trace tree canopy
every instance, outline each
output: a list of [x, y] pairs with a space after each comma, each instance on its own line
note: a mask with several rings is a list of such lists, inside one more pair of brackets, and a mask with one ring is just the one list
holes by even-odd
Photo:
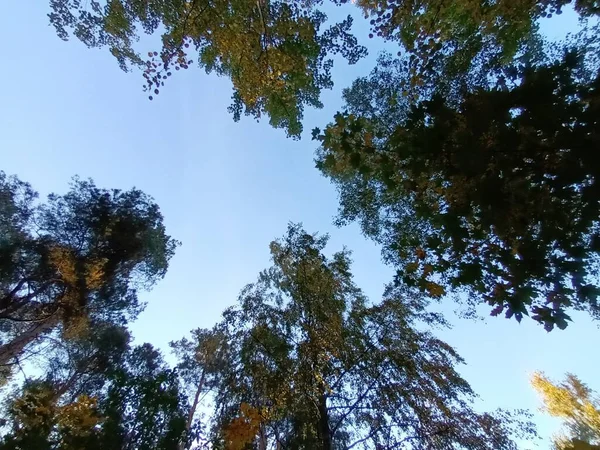
[[241, 293], [238, 305], [226, 311], [221, 328], [228, 341], [227, 363], [215, 401], [216, 448], [281, 448], [304, 449], [435, 449], [439, 448], [508, 449], [516, 448], [513, 438], [532, 432], [527, 425], [503, 410], [493, 414], [476, 412], [471, 405], [474, 395], [466, 381], [460, 377], [454, 366], [463, 361], [453, 348], [422, 328], [441, 323], [441, 318], [424, 310], [425, 302], [419, 295], [411, 296], [392, 286], [388, 287], [381, 302], [371, 305], [352, 279], [349, 252], [345, 250], [327, 257], [323, 254], [328, 237], [308, 234], [298, 225], [290, 225], [287, 235], [271, 244], [273, 266], [262, 272], [257, 282], [246, 287]]
[[[344, 92], [345, 107], [324, 130], [314, 129], [317, 168], [337, 186], [340, 199], [338, 225], [358, 221], [365, 235], [381, 244], [385, 261], [395, 267], [396, 275], [377, 302], [371, 302], [353, 280], [350, 251], [326, 252], [328, 236], [307, 233], [300, 224], [290, 224], [283, 238], [270, 243], [272, 265], [241, 291], [237, 304], [225, 310], [221, 322], [171, 343], [172, 363], [149, 343], [133, 344], [128, 326], [144, 308], [137, 291], [150, 288], [164, 276], [178, 243], [167, 235], [158, 205], [140, 190], [107, 190], [75, 177], [66, 195], [51, 194], [43, 203], [29, 184], [0, 172], [0, 372], [4, 394], [0, 450], [180, 450], [204, 448], [218, 450], [459, 450], [517, 450], [517, 441], [536, 434], [526, 411], [481, 412], [475, 405], [476, 395], [458, 370], [464, 361], [452, 346], [436, 337], [435, 330], [447, 324], [443, 316], [430, 310], [430, 302], [451, 293], [466, 293], [467, 302], [489, 305], [492, 314], [520, 320], [527, 315], [549, 330], [567, 327], [570, 312], [580, 310], [600, 319], [598, 276], [600, 265], [600, 24], [592, 25], [561, 43], [549, 45], [538, 32], [539, 19], [561, 13], [571, 0], [356, 0], [356, 5], [371, 21], [371, 35], [399, 44], [398, 55], [382, 54], [375, 69]], [[336, 55], [353, 65], [367, 53], [351, 32], [352, 16], [338, 23], [328, 23], [321, 0], [50, 0], [49, 20], [62, 40], [74, 36], [89, 47], [109, 49], [123, 70], [140, 69], [151, 101], [175, 73], [197, 63], [207, 72], [228, 77], [233, 83], [232, 116], [268, 116], [271, 124], [298, 139], [305, 107], [321, 107], [321, 90], [333, 87], [331, 72]], [[538, 372], [532, 380], [548, 414], [564, 419], [567, 433], [555, 441], [557, 449], [590, 450], [600, 447], [600, 404], [594, 393], [573, 374], [557, 385]], [[581, 19], [599, 18], [599, 0], [576, 0], [572, 6]], [[144, 35], [160, 37], [160, 43], [146, 50], [139, 42]], [[36, 366], [35, 376], [28, 376], [28, 364]]]
[[[237, 0], [231, 1], [181, 0], [155, 1], [115, 0], [84, 2], [77, 0], [50, 0], [49, 20], [64, 41], [72, 34], [89, 47], [107, 47], [124, 70], [137, 66], [144, 71], [145, 87], [151, 98], [157, 94], [174, 71], [188, 68], [196, 61], [207, 71], [230, 77], [234, 86], [233, 102], [230, 109], [237, 121], [243, 113], [257, 117], [268, 115], [272, 126], [286, 129], [289, 135], [299, 137], [301, 129], [304, 106], [320, 107], [320, 91], [332, 86], [331, 76], [332, 56], [339, 53], [352, 64], [367, 53], [350, 31], [352, 17], [322, 30], [327, 18], [319, 9], [324, 0], [294, 1]], [[478, 66], [488, 69], [502, 67], [519, 54], [533, 50], [539, 41], [537, 20], [561, 13], [571, 0], [434, 1], [424, 0], [405, 2], [398, 1], [360, 0], [355, 3], [370, 20], [372, 34], [401, 45], [399, 53], [411, 55], [406, 67], [408, 87], [434, 86], [444, 78], [461, 78]], [[582, 19], [596, 18], [600, 11], [596, 0], [576, 0], [574, 8]], [[144, 34], [159, 34], [162, 48], [140, 53], [138, 42]], [[342, 5], [347, 0], [332, 0], [331, 4]]]
[[542, 410], [548, 414], [563, 420], [566, 433], [555, 438], [555, 447], [560, 450], [590, 450], [600, 448], [600, 400], [596, 394], [576, 376], [572, 374], [567, 374], [564, 381], [556, 384], [542, 373], [538, 372], [532, 376], [531, 384], [541, 397], [543, 404]]
[[[67, 390], [59, 383], [57, 378], [36, 379], [28, 381], [8, 402], [8, 424], [11, 431], [6, 434], [0, 444], [2, 450], [20, 449], [43, 450], [60, 449], [77, 450], [83, 448], [87, 449], [176, 450], [182, 442], [186, 443], [185, 424], [187, 402], [181, 393], [176, 372], [165, 364], [159, 353], [148, 344], [126, 349], [119, 365], [113, 364], [102, 375], [102, 384], [92, 389], [89, 384], [81, 393], [76, 393], [71, 385]], [[87, 374], [99, 374], [99, 367], [87, 364]], [[84, 373], [80, 373], [79, 377], [84, 378]]]
[[136, 189], [125, 191], [100, 189], [91, 181], [75, 179], [66, 195], [50, 195], [46, 203], [35, 202], [37, 195], [28, 184], [0, 172], [0, 225], [2, 232], [0, 244], [0, 364], [4, 371], [15, 365], [27, 350], [46, 336], [57, 332], [67, 339], [86, 332], [90, 323], [102, 322], [124, 324], [136, 317], [143, 306], [138, 299], [136, 290], [150, 287], [165, 274], [177, 243], [166, 234], [159, 208], [148, 196]]
[[506, 313], [507, 317], [529, 314], [548, 329], [567, 326], [568, 309], [586, 310], [598, 318], [597, 284], [593, 277], [598, 267], [600, 200], [597, 190], [600, 73], [596, 70], [589, 72], [578, 50], [571, 50], [555, 61], [538, 64], [515, 64], [504, 69], [492, 84], [476, 86], [456, 97], [430, 92], [415, 103], [397, 88], [396, 78], [406, 76], [401, 66], [389, 61], [368, 78], [359, 80], [345, 94], [347, 106], [323, 132], [316, 130], [314, 135], [322, 145], [317, 155], [317, 167], [337, 185], [340, 195], [340, 223], [358, 220], [365, 234], [383, 244], [386, 259], [397, 266], [399, 279], [439, 297], [449, 288], [465, 288], [472, 297], [491, 305], [493, 314]]
[[[207, 71], [229, 77], [234, 85], [233, 102], [230, 109], [237, 121], [243, 113], [257, 118], [266, 114], [274, 127], [283, 128], [292, 136], [299, 136], [302, 129], [301, 120], [305, 106], [320, 107], [320, 90], [332, 87], [330, 70], [333, 64], [332, 55], [340, 54], [352, 64], [366, 54], [366, 49], [358, 44], [356, 39], [350, 32], [352, 21], [351, 17], [325, 28], [326, 15], [317, 9], [321, 1], [207, 0], [154, 0], [141, 2], [137, 0], [118, 0], [82, 2], [78, 0], [50, 0], [50, 21], [62, 39], [67, 39], [71, 33], [90, 47], [108, 47], [123, 69], [138, 67], [144, 71], [145, 87], [152, 99], [175, 71], [188, 68], [195, 61]], [[152, 34], [161, 32], [162, 48], [142, 56], [135, 45], [142, 34]]]
[[[392, 285], [386, 289], [382, 302], [372, 305], [352, 280], [350, 254], [346, 249], [327, 258], [324, 253], [328, 237], [308, 234], [298, 225], [291, 225], [283, 239], [271, 243], [273, 266], [261, 273], [257, 282], [243, 289], [237, 305], [226, 310], [221, 321], [211, 330], [194, 330], [190, 337], [171, 343], [176, 362], [170, 366], [150, 344], [133, 346], [125, 326], [100, 322], [72, 339], [60, 338], [37, 358], [44, 373], [17, 383], [5, 402], [5, 432], [0, 444], [2, 450], [104, 449], [167, 450], [206, 448], [234, 450], [301, 449], [438, 449], [517, 449], [515, 439], [532, 437], [534, 430], [525, 413], [502, 411], [480, 413], [473, 407], [474, 393], [455, 367], [463, 362], [453, 347], [433, 336], [433, 327], [444, 325], [443, 317], [426, 311], [427, 299], [421, 295]], [[199, 412], [201, 403], [213, 410], [208, 418]], [[210, 402], [202, 403], [208, 393]]]
[[[598, 25], [585, 26], [587, 32], [550, 51], [537, 32], [538, 19], [562, 12], [568, 1], [533, 1], [386, 2], [362, 0], [356, 3], [370, 17], [374, 34], [400, 44], [399, 57], [383, 56], [370, 77], [358, 79], [345, 94], [348, 109], [339, 113], [323, 134], [315, 133], [322, 145], [317, 157], [317, 166], [339, 187], [341, 200], [340, 223], [359, 219], [366, 234], [383, 244], [386, 259], [397, 266], [399, 278], [435, 296], [466, 289], [472, 301], [490, 304], [493, 312], [518, 319], [528, 314], [548, 329], [567, 327], [570, 310], [585, 310], [598, 317], [597, 286], [592, 277], [597, 268], [598, 206], [595, 177], [598, 124]], [[299, 137], [304, 105], [319, 106], [320, 89], [331, 86], [331, 55], [340, 53], [353, 63], [366, 52], [350, 32], [351, 18], [325, 29], [326, 17], [319, 9], [321, 2], [270, 2], [243, 0], [217, 2], [174, 0], [141, 3], [131, 0], [84, 3], [74, 0], [51, 0], [50, 21], [65, 40], [71, 32], [90, 47], [109, 47], [124, 68], [138, 65], [144, 70], [148, 89], [158, 91], [173, 71], [190, 66], [192, 48], [203, 68], [231, 77], [234, 87], [234, 114], [270, 115], [271, 124]], [[162, 33], [162, 49], [143, 57], [137, 50], [140, 35]], [[600, 10], [595, 0], [577, 0], [572, 7], [582, 19], [596, 18]]]
[[[371, 38], [375, 35], [400, 44], [403, 51], [411, 57], [406, 69], [410, 77], [407, 86], [424, 85], [434, 86], [442, 78], [460, 78], [481, 63], [481, 56], [485, 54], [484, 65], [488, 68], [499, 68], [511, 62], [514, 57], [535, 47], [540, 38], [538, 34], [538, 21], [543, 18], [550, 18], [554, 14], [561, 14], [564, 7], [570, 5], [572, 0], [501, 0], [497, 1], [463, 0], [448, 2], [432, 0], [403, 1], [357, 0], [366, 17], [371, 17]], [[600, 12], [600, 7], [595, 0], [577, 0], [573, 6], [580, 18], [584, 19], [597, 16]]]

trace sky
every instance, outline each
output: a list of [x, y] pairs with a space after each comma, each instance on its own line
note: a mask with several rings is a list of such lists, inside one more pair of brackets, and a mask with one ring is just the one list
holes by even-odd
[[[99, 187], [129, 189], [134, 186], [153, 196], [163, 212], [168, 233], [182, 242], [164, 279], [150, 292], [141, 296], [149, 304], [132, 328], [137, 342], [149, 342], [165, 350], [168, 342], [180, 338], [193, 328], [213, 326], [224, 309], [234, 303], [242, 287], [255, 280], [260, 270], [269, 266], [268, 242], [285, 234], [287, 222], [302, 222], [308, 232], [330, 233], [329, 252], [346, 246], [353, 251], [355, 281], [375, 302], [380, 298], [385, 284], [392, 279], [393, 270], [381, 264], [380, 249], [361, 235], [357, 226], [337, 228], [331, 224], [337, 209], [336, 189], [314, 168], [315, 143], [308, 137], [312, 127], [326, 125], [340, 106], [341, 89], [349, 85], [355, 77], [369, 73], [377, 52], [355, 66], [337, 66], [333, 72], [335, 88], [323, 95], [324, 109], [307, 111], [304, 124], [307, 131], [301, 141], [287, 139], [284, 132], [246, 117], [236, 124], [227, 111], [231, 95], [230, 81], [193, 68], [177, 74], [151, 103], [142, 91], [143, 78], [140, 73], [123, 73], [107, 50], [89, 50], [76, 40], [64, 42], [57, 38], [47, 19], [48, 5], [43, 1], [3, 0], [0, 4], [0, 40], [3, 49], [0, 76], [0, 169], [30, 183], [43, 197], [51, 192], [64, 193], [72, 176], [91, 177]], [[500, 407], [530, 409], [534, 414], [542, 439], [535, 445], [530, 444], [522, 448], [549, 448], [549, 436], [556, 430], [557, 422], [535, 412], [540, 404], [528, 381], [532, 372], [540, 369], [555, 380], [572, 371], [599, 392], [598, 324], [584, 315], [573, 314], [574, 322], [566, 331], [546, 333], [541, 326], [525, 320], [522, 324], [496, 317], [474, 322], [451, 315], [455, 305], [446, 306], [454, 328], [438, 333], [466, 359], [467, 364], [459, 369], [480, 396], [478, 406], [490, 410]], [[560, 36], [577, 24], [572, 14], [542, 27], [552, 37]], [[359, 40], [368, 43], [366, 26], [357, 27]]]

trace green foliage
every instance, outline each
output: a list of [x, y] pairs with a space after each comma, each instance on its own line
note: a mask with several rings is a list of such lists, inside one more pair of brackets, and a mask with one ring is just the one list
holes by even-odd
[[[51, 380], [29, 380], [9, 402], [9, 425], [12, 431], [6, 434], [0, 444], [0, 449], [62, 450], [97, 449], [176, 450], [185, 439], [185, 422], [187, 403], [180, 391], [176, 372], [165, 364], [159, 354], [148, 344], [134, 348], [128, 348], [119, 364], [103, 369], [89, 360], [84, 370], [77, 374], [79, 383], [74, 383], [72, 377], [67, 380], [59, 380], [55, 371]], [[103, 384], [94, 386], [86, 381], [86, 376], [101, 377]], [[72, 396], [82, 390], [88, 393]]]
[[112, 321], [93, 321], [85, 332], [67, 338], [58, 334], [36, 359], [44, 376], [27, 380], [9, 396], [6, 406], [5, 436], [0, 440], [0, 450], [108, 449], [181, 450], [207, 446], [203, 432], [209, 423], [197, 412], [203, 397], [211, 392], [214, 400], [211, 447], [232, 450], [277, 447], [300, 449], [398, 448], [417, 449], [467, 448], [474, 449], [514, 449], [513, 438], [528, 437], [535, 431], [519, 416], [501, 410], [493, 414], [475, 412], [471, 404], [475, 394], [454, 368], [463, 361], [452, 347], [436, 338], [428, 328], [445, 324], [441, 316], [426, 311], [428, 300], [400, 286], [388, 286], [380, 303], [372, 306], [352, 280], [350, 255], [347, 250], [325, 257], [326, 236], [309, 235], [298, 225], [290, 225], [286, 237], [271, 244], [273, 266], [261, 273], [257, 282], [243, 289], [238, 305], [225, 311], [223, 321], [212, 330], [196, 329], [190, 337], [171, 343], [177, 361], [173, 367], [166, 364], [158, 351], [148, 344], [131, 348], [128, 330]]
[[548, 414], [563, 419], [567, 434], [555, 438], [555, 447], [560, 450], [589, 450], [597, 448], [600, 443], [600, 400], [595, 393], [576, 376], [568, 373], [565, 380], [557, 384], [553, 382], [541, 373], [535, 373], [532, 378], [531, 383], [534, 388], [542, 398], [543, 404], [542, 410]]
[[492, 84], [483, 84], [454, 97], [425, 92], [417, 104], [403, 97], [401, 92], [388, 89], [399, 75], [393, 62], [366, 80], [359, 80], [347, 94], [349, 112], [339, 113], [325, 131], [313, 134], [323, 144], [317, 155], [317, 167], [337, 185], [341, 198], [340, 223], [359, 220], [365, 234], [383, 244], [386, 259], [398, 267], [398, 279], [438, 297], [446, 287], [467, 289], [472, 298], [491, 304], [494, 315], [504, 312], [518, 320], [530, 313], [549, 330], [567, 326], [567, 309], [586, 310], [598, 317], [597, 288], [592, 275], [597, 268], [598, 246], [599, 193], [597, 186], [600, 75], [595, 70], [592, 75], [576, 51], [571, 51], [555, 62], [535, 65], [517, 64], [500, 71]]
[[[427, 312], [428, 298], [439, 298], [451, 290], [466, 290], [473, 301], [489, 303], [493, 313], [519, 319], [530, 314], [548, 330], [567, 327], [569, 310], [584, 310], [599, 318], [597, 275], [600, 249], [600, 191], [598, 187], [600, 128], [599, 26], [592, 26], [553, 49], [537, 34], [537, 19], [560, 13], [569, 0], [472, 0], [442, 1], [358, 0], [376, 35], [402, 44], [399, 58], [384, 54], [370, 77], [357, 80], [344, 94], [347, 106], [324, 131], [312, 135], [321, 143], [316, 166], [338, 186], [341, 202], [339, 222], [359, 221], [365, 234], [383, 245], [385, 259], [397, 267], [397, 276], [378, 303], [372, 305], [352, 280], [350, 253], [346, 250], [325, 257], [327, 236], [309, 235], [298, 225], [290, 225], [286, 237], [271, 244], [273, 265], [242, 291], [239, 301], [213, 330], [194, 329], [191, 337], [170, 343], [177, 361], [172, 368], [149, 343], [132, 348], [126, 326], [142, 309], [136, 289], [149, 287], [164, 275], [177, 243], [166, 234], [158, 207], [141, 191], [104, 190], [76, 178], [66, 196], [50, 195], [43, 205], [29, 185], [0, 172], [0, 368], [4, 383], [33, 349], [44, 375], [26, 381], [8, 397], [1, 450], [99, 449], [180, 450], [202, 446], [205, 424], [199, 408], [205, 395], [214, 394], [210, 448], [231, 450], [302, 449], [516, 449], [514, 438], [527, 438], [536, 432], [518, 413], [477, 413], [471, 405], [475, 395], [456, 369], [463, 361], [453, 348], [433, 335], [431, 327], [444, 325], [443, 317]], [[268, 115], [271, 125], [299, 138], [304, 106], [321, 107], [320, 90], [332, 87], [332, 56], [339, 54], [352, 64], [367, 53], [350, 32], [352, 17], [326, 28], [320, 0], [90, 0], [50, 0], [50, 22], [63, 40], [72, 34], [89, 47], [107, 47], [123, 69], [140, 68], [151, 100], [173, 74], [194, 64], [233, 81], [233, 117]], [[565, 419], [570, 435], [555, 444], [562, 449], [594, 449], [600, 441], [600, 408], [592, 392], [573, 375], [557, 386], [538, 373], [532, 383], [543, 396], [547, 413]], [[141, 56], [135, 44], [143, 34], [161, 34], [162, 49]], [[583, 19], [600, 15], [598, 0], [575, 0], [574, 9]]]
[[258, 449], [270, 446], [298, 449], [401, 448], [412, 449], [464, 448], [479, 449], [516, 449], [511, 436], [529, 435], [531, 428], [507, 413], [483, 414], [475, 412], [470, 405], [474, 393], [453, 367], [463, 361], [451, 347], [420, 327], [444, 323], [439, 316], [425, 312], [426, 301], [390, 285], [379, 304], [371, 305], [351, 278], [349, 251], [344, 250], [327, 257], [323, 254], [328, 237], [307, 234], [299, 225], [291, 225], [285, 238], [271, 244], [273, 266], [261, 273], [257, 282], [246, 287], [241, 293], [238, 305], [227, 310], [221, 327], [228, 340], [228, 356], [216, 399], [214, 448], [237, 449], [254, 442]]
[[71, 339], [56, 339], [45, 344], [43, 356], [39, 356], [35, 359], [39, 366], [44, 368], [43, 381], [54, 387], [57, 396], [65, 403], [70, 403], [83, 394], [93, 397], [100, 397], [107, 385], [109, 378], [117, 367], [122, 367], [125, 363], [130, 343], [130, 334], [124, 327], [108, 323], [92, 322], [84, 334]]
[[103, 431], [101, 435], [99, 448], [129, 448], [143, 450], [174, 450], [179, 448], [179, 443], [185, 439], [186, 402], [179, 390], [179, 381], [175, 371], [166, 365], [158, 352], [147, 343], [135, 348], [129, 353], [124, 367], [116, 369], [111, 376], [106, 398], [101, 401], [105, 418]]
[[[89, 47], [108, 47], [124, 70], [133, 65], [143, 68], [147, 91], [155, 95], [174, 71], [187, 68], [193, 63], [192, 48], [197, 54], [197, 61], [206, 71], [229, 77], [234, 85], [233, 104], [230, 109], [237, 121], [243, 113], [257, 117], [268, 115], [273, 126], [286, 129], [289, 135], [298, 137], [302, 129], [301, 122], [304, 106], [322, 107], [319, 98], [321, 90], [332, 86], [330, 71], [333, 63], [330, 57], [339, 53], [352, 64], [367, 53], [350, 33], [351, 17], [322, 31], [326, 16], [316, 9], [320, 1], [291, 1], [236, 0], [232, 1], [184, 0], [111, 0], [103, 4], [94, 0], [89, 4], [76, 0], [50, 0], [50, 21], [62, 39], [67, 39], [70, 31]], [[161, 29], [162, 48], [161, 52], [149, 52], [147, 60], [133, 48], [142, 33], [153, 34]]]
[[[458, 78], [470, 72], [478, 63], [477, 59], [484, 55], [485, 65], [494, 68], [502, 67], [523, 51], [531, 50], [539, 39], [537, 32], [537, 21], [541, 18], [550, 17], [554, 14], [561, 14], [564, 6], [570, 4], [571, 0], [499, 0], [495, 1], [461, 0], [448, 2], [433, 0], [402, 1], [398, 0], [358, 0], [357, 4], [361, 7], [366, 17], [371, 17], [372, 38], [374, 34], [387, 40], [398, 41], [410, 58], [406, 68], [409, 78], [406, 87], [428, 85], [433, 87], [440, 78]], [[581, 0], [574, 3], [575, 9], [582, 19], [597, 16], [600, 11], [596, 1]]]
[[8, 450], [13, 449], [50, 450], [56, 448], [67, 450], [76, 450], [82, 448], [94, 448], [88, 445], [97, 438], [98, 433], [97, 426], [103, 421], [98, 412], [96, 399], [83, 395], [67, 405], [59, 405], [55, 389], [52, 385], [41, 381], [29, 381], [24, 384], [21, 394], [9, 400], [9, 420], [13, 432], [6, 434], [0, 444], [0, 448]]
[[196, 329], [191, 332], [191, 339], [185, 338], [170, 343], [170, 347], [177, 358], [177, 370], [179, 375], [185, 384], [193, 386], [203, 385], [206, 390], [210, 389], [214, 386], [216, 374], [218, 372], [224, 356], [221, 354], [226, 350], [226, 345], [223, 341], [224, 337], [216, 331], [203, 329]]
[[31, 345], [42, 337], [59, 330], [64, 338], [69, 339], [86, 332], [90, 322], [123, 324], [135, 317], [143, 306], [138, 300], [137, 288], [149, 288], [164, 275], [177, 243], [166, 234], [158, 207], [148, 196], [135, 189], [126, 191], [98, 189], [92, 181], [74, 180], [69, 192], [62, 196], [51, 194], [45, 204], [33, 203], [36, 195], [27, 184], [0, 174], [1, 209], [0, 225], [4, 231], [0, 246], [0, 364], [5, 368], [17, 361]]
[[177, 359], [177, 364], [175, 368], [183, 390], [187, 396], [190, 404], [185, 425], [186, 440], [182, 442], [180, 449], [189, 448], [185, 446], [200, 442], [203, 429], [203, 424], [200, 419], [198, 411], [202, 401], [212, 390], [216, 389], [219, 382], [224, 363], [225, 354], [228, 347], [223, 335], [216, 330], [196, 329], [191, 332], [191, 339], [186, 338], [170, 343], [171, 348]]

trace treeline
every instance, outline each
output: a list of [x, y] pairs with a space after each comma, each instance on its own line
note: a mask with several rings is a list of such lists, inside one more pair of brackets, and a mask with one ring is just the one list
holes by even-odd
[[[272, 266], [260, 273], [256, 282], [242, 289], [237, 305], [224, 312], [222, 321], [209, 330], [193, 330], [191, 336], [170, 344], [178, 363], [170, 367], [150, 344], [133, 347], [126, 325], [142, 308], [135, 289], [152, 284], [163, 275], [177, 243], [165, 233], [158, 207], [140, 191], [109, 191], [97, 188], [92, 182], [75, 179], [69, 192], [63, 196], [51, 195], [45, 203], [37, 203], [31, 186], [2, 174], [0, 186], [4, 243], [2, 258], [2, 364], [6, 381], [18, 380], [7, 401], [6, 431], [0, 449], [159, 449], [212, 448], [243, 449], [252, 444], [258, 448], [427, 448], [455, 446], [477, 449], [512, 449], [514, 437], [534, 433], [526, 418], [503, 411], [481, 414], [472, 408], [473, 392], [455, 369], [462, 361], [454, 349], [424, 328], [445, 324], [442, 316], [427, 312], [427, 302], [422, 296], [391, 283], [381, 300], [372, 304], [352, 280], [350, 255], [347, 250], [324, 256], [327, 237], [308, 233], [299, 225], [290, 225], [284, 237], [271, 243]], [[41, 367], [41, 375], [27, 378], [22, 367]], [[210, 414], [203, 416], [200, 404], [209, 396]]]
[[[349, 250], [324, 255], [328, 237], [308, 233], [299, 225], [290, 223], [286, 235], [270, 244], [272, 265], [241, 291], [237, 304], [223, 312], [222, 320], [211, 329], [197, 329], [170, 346], [176, 362], [171, 366], [151, 344], [133, 345], [126, 325], [144, 308], [137, 299], [137, 288], [150, 286], [163, 276], [177, 243], [165, 233], [158, 207], [140, 191], [99, 190], [91, 181], [74, 180], [67, 195], [50, 195], [45, 203], [36, 202], [37, 195], [28, 184], [1, 173], [0, 188], [2, 227], [2, 327], [0, 331], [4, 398], [3, 434], [0, 449], [229, 449], [429, 449], [433, 448], [516, 449], [518, 440], [535, 438], [535, 428], [527, 411], [479, 412], [473, 408], [474, 392], [456, 370], [463, 360], [451, 346], [435, 337], [431, 330], [445, 325], [444, 316], [427, 311], [430, 299], [403, 283], [391, 283], [377, 302], [370, 302], [353, 280]], [[600, 402], [574, 375], [558, 386], [539, 373], [532, 382], [543, 396], [547, 412], [564, 419], [571, 434], [557, 441], [563, 449], [583, 449], [600, 436]]]

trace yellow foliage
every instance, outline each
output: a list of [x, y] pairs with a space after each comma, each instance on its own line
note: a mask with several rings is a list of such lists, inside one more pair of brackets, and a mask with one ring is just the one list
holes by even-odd
[[83, 436], [89, 435], [102, 420], [97, 411], [97, 400], [86, 395], [82, 395], [74, 402], [66, 405], [59, 408], [57, 415], [57, 422], [59, 430], [63, 432], [67, 432], [72, 435]]
[[72, 251], [64, 247], [54, 246], [50, 251], [49, 259], [52, 265], [56, 268], [59, 273], [61, 278], [68, 284], [73, 286], [77, 284], [77, 278], [75, 264], [75, 259]]
[[82, 315], [78, 315], [69, 319], [68, 323], [64, 323], [64, 327], [62, 332], [62, 336], [66, 339], [73, 339], [84, 336], [88, 332], [89, 328], [89, 322], [88, 317]]
[[440, 284], [433, 282], [427, 282], [426, 285], [426, 289], [429, 295], [433, 297], [440, 297], [444, 295], [445, 293], [445, 289]]
[[88, 322], [86, 317], [79, 310], [82, 296], [86, 296], [88, 290], [92, 290], [99, 289], [104, 282], [104, 267], [107, 260], [96, 258], [87, 258], [81, 267], [78, 267], [78, 262], [74, 251], [68, 248], [56, 245], [50, 251], [49, 260], [52, 265], [57, 271], [60, 277], [68, 288], [64, 294], [56, 301], [69, 308], [71, 314], [67, 326], [64, 331], [66, 338], [72, 338], [80, 335], [87, 330]]
[[417, 262], [406, 263], [405, 268], [406, 272], [411, 273], [415, 273], [419, 266], [419, 263]]
[[86, 284], [89, 289], [97, 289], [101, 287], [104, 280], [104, 270], [105, 260], [97, 259], [87, 265], [86, 270]]
[[50, 422], [54, 416], [56, 411], [56, 406], [54, 400], [54, 393], [48, 387], [41, 387], [33, 391], [25, 392], [23, 396], [14, 400], [12, 407], [13, 413], [24, 430], [41, 427]]
[[423, 268], [423, 275], [426, 276], [432, 273], [433, 273], [434, 269], [432, 265], [430, 264], [425, 264]]
[[263, 415], [260, 410], [246, 403], [242, 403], [240, 407], [240, 415], [234, 419], [224, 428], [225, 448], [228, 450], [242, 450], [254, 440], [259, 431], [261, 422], [263, 421]]
[[[21, 431], [25, 433], [29, 430], [39, 428], [55, 428], [63, 440], [76, 436], [87, 436], [94, 430], [101, 421], [97, 411], [97, 399], [84, 395], [80, 396], [75, 402], [62, 406], [58, 406], [55, 391], [45, 386], [41, 386], [26, 393], [21, 397], [15, 400], [11, 408], [20, 426]], [[60, 448], [69, 448], [66, 444]]]
[[[555, 384], [542, 373], [537, 372], [532, 376], [531, 384], [543, 399], [543, 405], [542, 410], [552, 416], [564, 419], [568, 423], [575, 424], [595, 440], [600, 441], [600, 403], [591, 390], [574, 375], [568, 374], [563, 382]], [[576, 441], [561, 440], [555, 444], [559, 448], [586, 448], [584, 447], [572, 447]]]
[[596, 445], [592, 445], [586, 442], [579, 440], [574, 439], [574, 440], [562, 442], [560, 446], [561, 450], [600, 450], [600, 446]]
[[[80, 280], [76, 265], [76, 256], [72, 250], [61, 246], [54, 246], [50, 252], [49, 258], [51, 263], [59, 273], [64, 282], [73, 288], [79, 285]], [[103, 283], [105, 260], [96, 258], [86, 262], [83, 272], [85, 279], [85, 285], [87, 289], [98, 289]]]

